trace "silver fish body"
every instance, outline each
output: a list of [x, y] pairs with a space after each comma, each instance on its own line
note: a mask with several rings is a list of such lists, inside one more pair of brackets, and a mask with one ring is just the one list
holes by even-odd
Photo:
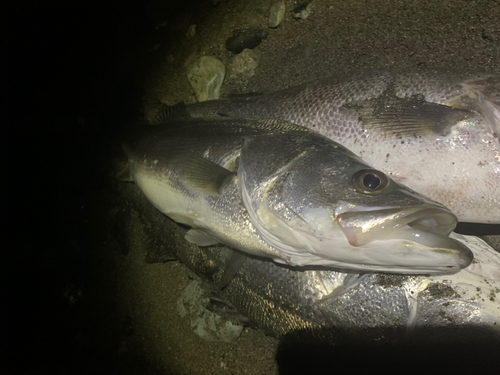
[[154, 206], [174, 220], [192, 227], [186, 236], [186, 240], [205, 246], [221, 243], [248, 254], [267, 258], [294, 266], [324, 266], [345, 270], [413, 274], [454, 273], [468, 266], [472, 260], [472, 254], [466, 245], [449, 237], [457, 222], [455, 216], [443, 206], [407, 188], [366, 164], [354, 154], [331, 140], [300, 126], [276, 120], [253, 120], [221, 118], [206, 120], [193, 119], [175, 121], [147, 128], [143, 134], [128, 146], [130, 175]]
[[383, 72], [351, 78], [329, 78], [269, 94], [225, 99], [187, 105], [187, 113], [193, 117], [221, 114], [234, 117], [283, 119], [312, 129], [338, 142], [359, 156], [370, 165], [383, 171], [394, 179], [450, 208], [461, 222], [500, 223], [500, 77], [488, 75], [458, 75], [436, 72], [405, 74]]
[[[217, 290], [223, 300], [239, 310], [261, 329], [274, 336], [282, 338], [304, 335], [316, 343], [321, 340], [337, 343], [355, 336], [364, 342], [371, 340], [378, 342], [399, 342], [406, 338], [419, 338], [426, 343], [433, 340], [454, 344], [455, 340], [484, 339], [490, 334], [498, 338], [500, 323], [500, 303], [498, 299], [500, 288], [500, 254], [476, 237], [453, 235], [473, 251], [476, 260], [468, 267], [453, 275], [413, 276], [374, 274], [361, 275], [324, 270], [297, 270], [265, 260], [249, 258], [223, 291]], [[212, 285], [219, 281], [229, 258], [229, 251], [219, 246], [201, 248], [183, 240], [186, 229], [177, 226], [149, 204], [142, 194], [137, 194], [135, 184], [120, 184], [120, 194], [137, 213], [131, 216], [141, 219], [130, 221], [148, 229], [147, 236], [140, 241], [132, 240], [133, 246], [144, 245], [148, 252], [149, 262], [165, 258], [163, 253], [155, 254], [159, 242], [167, 244], [170, 256], [174, 256]]]

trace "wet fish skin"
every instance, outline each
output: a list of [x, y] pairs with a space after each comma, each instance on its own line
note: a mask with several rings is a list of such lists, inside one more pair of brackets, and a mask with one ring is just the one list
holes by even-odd
[[[498, 295], [500, 288], [500, 255], [481, 240], [470, 236], [459, 237], [460, 242], [465, 240], [475, 254], [475, 261], [471, 266], [454, 275], [433, 276], [429, 277], [370, 274], [363, 276], [356, 274], [322, 270], [307, 270], [299, 271], [268, 261], [249, 258], [226, 288], [221, 291], [215, 287], [223, 272], [228, 256], [227, 251], [220, 247], [200, 248], [181, 239], [186, 230], [178, 226], [153, 207], [134, 184], [119, 184], [120, 196], [138, 213], [132, 216], [141, 219], [131, 222], [148, 228], [148, 237], [133, 241], [134, 246], [149, 242], [168, 242], [169, 256], [174, 256], [204, 279], [227, 303], [235, 307], [261, 329], [272, 336], [283, 338], [299, 335], [301, 339], [306, 336], [313, 342], [341, 343], [353, 336], [365, 342], [400, 342], [404, 339], [419, 337], [427, 344], [430, 340], [456, 343], [455, 339], [485, 339], [490, 335], [499, 338], [500, 314]], [[142, 233], [137, 229], [132, 233]]]
[[[205, 246], [221, 243], [249, 254], [268, 258], [295, 266], [317, 265], [358, 271], [420, 274], [456, 272], [470, 264], [473, 255], [465, 245], [448, 237], [456, 224], [456, 217], [444, 207], [408, 189], [368, 166], [352, 153], [336, 143], [303, 127], [276, 120], [254, 120], [219, 118], [207, 120], [191, 119], [174, 121], [164, 125], [146, 128], [143, 135], [127, 145], [130, 167], [130, 175], [155, 207], [176, 221], [193, 227], [186, 235], [187, 240]], [[364, 185], [366, 181], [377, 184], [372, 188]]]
[[338, 142], [359, 156], [369, 164], [383, 171], [397, 181], [445, 205], [453, 211], [461, 222], [490, 223], [500, 223], [500, 77], [481, 74], [455, 74], [430, 71], [421, 73], [400, 73], [382, 72], [354, 77], [333, 77], [264, 95], [232, 98], [193, 104], [186, 106], [187, 113], [193, 117], [221, 114], [227, 116], [251, 118], [278, 118], [308, 127]]

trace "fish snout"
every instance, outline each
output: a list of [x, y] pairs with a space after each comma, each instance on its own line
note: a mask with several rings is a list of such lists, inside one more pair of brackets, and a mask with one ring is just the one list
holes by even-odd
[[[473, 254], [466, 245], [448, 236], [457, 225], [457, 218], [453, 213], [443, 206], [425, 204], [406, 208], [393, 208], [363, 211], [358, 206], [355, 211], [345, 212], [337, 216], [336, 220], [347, 239], [351, 245], [360, 248], [365, 248], [369, 253], [372, 242], [378, 242], [378, 247], [387, 240], [387, 252], [390, 262], [405, 264], [413, 267], [417, 270], [424, 269], [428, 272], [451, 273], [456, 272], [470, 265], [473, 259]], [[401, 257], [398, 262], [397, 257]]]

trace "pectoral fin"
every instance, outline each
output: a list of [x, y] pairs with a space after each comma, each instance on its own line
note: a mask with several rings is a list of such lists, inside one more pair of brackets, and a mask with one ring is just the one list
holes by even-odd
[[500, 103], [496, 103], [492, 101], [487, 97], [480, 92], [479, 96], [481, 103], [482, 113], [485, 118], [490, 125], [494, 133], [496, 134], [497, 138], [500, 137]]
[[480, 111], [482, 115], [488, 123], [498, 139], [500, 136], [500, 78], [496, 77], [491, 77], [487, 79], [469, 82], [466, 85], [476, 93]]
[[453, 108], [448, 106], [424, 101], [418, 97], [406, 98], [400, 98], [393, 96], [382, 96], [374, 100], [346, 106], [341, 109], [352, 118], [353, 111], [357, 113], [358, 119], [361, 123], [363, 128], [368, 131], [372, 130], [392, 136], [409, 137], [419, 137], [429, 135], [436, 135], [445, 136], [450, 133], [452, 127], [466, 118], [470, 113], [465, 110]]
[[200, 157], [191, 156], [179, 159], [179, 175], [182, 181], [187, 185], [205, 194], [212, 195], [217, 195], [221, 194], [225, 186], [235, 177], [235, 173], [230, 171], [207, 159]]
[[190, 242], [202, 247], [215, 245], [219, 243], [217, 239], [203, 231], [202, 230], [193, 228], [188, 231], [185, 236], [185, 239]]

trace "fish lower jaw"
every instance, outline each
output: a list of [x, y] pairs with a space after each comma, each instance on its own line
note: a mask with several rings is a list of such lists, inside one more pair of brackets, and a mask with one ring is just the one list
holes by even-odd
[[351, 263], [322, 258], [310, 259], [306, 261], [292, 256], [286, 256], [285, 259], [274, 259], [275, 262], [301, 268], [320, 267], [325, 267], [339, 272], [350, 273], [377, 273], [401, 275], [420, 275], [420, 276], [453, 274], [458, 272], [464, 268], [459, 265], [437, 266], [418, 266], [418, 267], [407, 265], [389, 264], [383, 265], [379, 264], [359, 263], [353, 262]]
[[419, 247], [423, 250], [422, 251], [436, 254], [440, 254], [451, 257], [454, 263], [445, 267], [452, 268], [457, 266], [461, 269], [465, 268], [471, 264], [473, 259], [473, 254], [469, 248], [462, 243], [446, 235], [440, 234], [418, 229], [410, 226], [406, 226], [393, 233], [392, 238], [396, 240], [408, 241], [408, 246]]
[[[382, 241], [375, 241], [366, 246], [356, 247], [349, 245], [347, 241], [338, 239], [329, 241], [325, 239], [320, 243], [309, 243], [309, 251], [292, 251], [282, 248], [278, 250], [281, 259], [275, 259], [276, 262], [290, 265], [296, 267], [326, 267], [342, 272], [369, 273], [381, 273], [405, 275], [441, 275], [457, 273], [472, 262], [473, 255], [467, 247], [457, 240], [443, 236], [444, 240], [440, 238], [442, 246], [430, 248], [423, 244], [405, 239], [394, 239]], [[430, 240], [435, 242], [437, 238]], [[404, 231], [400, 231], [402, 236]]]

